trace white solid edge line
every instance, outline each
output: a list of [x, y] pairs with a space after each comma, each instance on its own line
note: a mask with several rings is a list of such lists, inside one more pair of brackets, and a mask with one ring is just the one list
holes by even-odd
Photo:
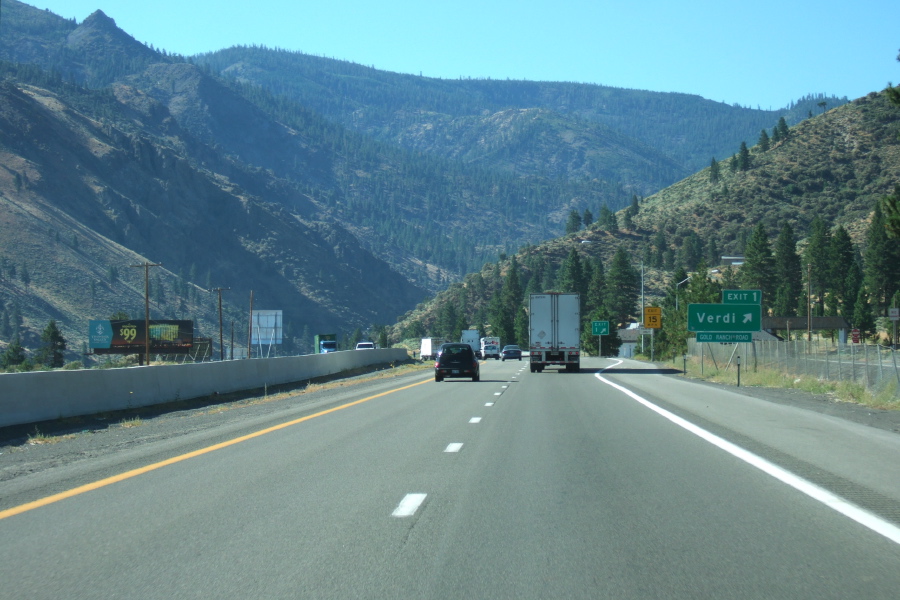
[[464, 444], [462, 443], [450, 443], [444, 450], [445, 453], [452, 453], [459, 452]]
[[406, 495], [393, 512], [391, 516], [398, 517], [406, 517], [414, 515], [428, 494], [422, 493], [411, 493]]
[[[870, 512], [762, 458], [648, 401], [630, 390], [603, 377], [598, 373], [594, 376], [604, 383], [620, 391], [650, 409], [690, 432], [814, 499], [862, 525], [900, 545], [900, 528]], [[623, 362], [623, 360], [603, 370], [614, 367]]]

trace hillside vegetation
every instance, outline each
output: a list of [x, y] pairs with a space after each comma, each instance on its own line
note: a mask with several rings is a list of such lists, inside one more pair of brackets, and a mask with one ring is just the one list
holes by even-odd
[[[791, 127], [776, 128], [760, 137], [760, 143], [701, 171], [619, 212], [614, 218], [599, 221], [565, 237], [521, 249], [517, 254], [490, 265], [403, 317], [395, 330], [395, 337], [435, 336], [455, 339], [459, 328], [473, 327], [494, 335], [502, 313], [489, 308], [515, 270], [517, 311], [525, 309], [528, 292], [561, 291], [582, 293], [586, 331], [590, 320], [609, 319], [620, 326], [640, 319], [639, 285], [642, 266], [646, 305], [663, 305], [666, 309], [659, 350], [673, 354], [683, 350], [688, 302], [720, 302], [720, 289], [763, 289], [763, 311], [774, 316], [806, 315], [806, 282], [809, 274], [813, 315], [841, 315], [867, 335], [889, 334], [885, 308], [900, 305], [900, 242], [888, 238], [880, 201], [896, 192], [900, 177], [900, 108], [883, 93], [873, 93]], [[746, 256], [744, 267], [733, 268], [722, 264], [723, 255]], [[505, 331], [511, 343], [526, 343], [524, 331]], [[616, 264], [625, 255], [630, 271]], [[587, 336], [583, 340], [587, 346], [597, 343]], [[624, 309], [616, 306], [625, 295]]]

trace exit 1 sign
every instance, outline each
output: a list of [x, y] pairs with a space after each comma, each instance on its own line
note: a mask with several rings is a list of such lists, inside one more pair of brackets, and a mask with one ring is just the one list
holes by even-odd
[[761, 290], [722, 290], [722, 304], [761, 304]]

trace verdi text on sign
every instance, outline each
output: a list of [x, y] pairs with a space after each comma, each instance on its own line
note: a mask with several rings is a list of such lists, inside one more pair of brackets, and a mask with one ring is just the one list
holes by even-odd
[[688, 308], [688, 330], [695, 332], [748, 332], [761, 331], [761, 306], [757, 304], [690, 304]]

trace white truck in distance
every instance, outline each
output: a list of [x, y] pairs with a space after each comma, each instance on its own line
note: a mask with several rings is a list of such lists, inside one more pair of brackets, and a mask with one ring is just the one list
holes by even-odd
[[580, 368], [580, 295], [575, 293], [530, 294], [529, 327], [530, 372], [541, 372], [548, 365], [564, 367], [567, 372], [578, 372]]
[[468, 329], [466, 330], [462, 330], [461, 335], [460, 343], [466, 343], [471, 347], [476, 357], [480, 355], [480, 342], [479, 331], [476, 329]]
[[422, 338], [420, 344], [420, 360], [431, 360], [436, 359], [440, 349], [440, 347], [445, 341], [439, 338]]
[[486, 359], [492, 357], [498, 360], [500, 359], [501, 352], [500, 339], [499, 337], [484, 337], [480, 339], [481, 349], [481, 358]]

